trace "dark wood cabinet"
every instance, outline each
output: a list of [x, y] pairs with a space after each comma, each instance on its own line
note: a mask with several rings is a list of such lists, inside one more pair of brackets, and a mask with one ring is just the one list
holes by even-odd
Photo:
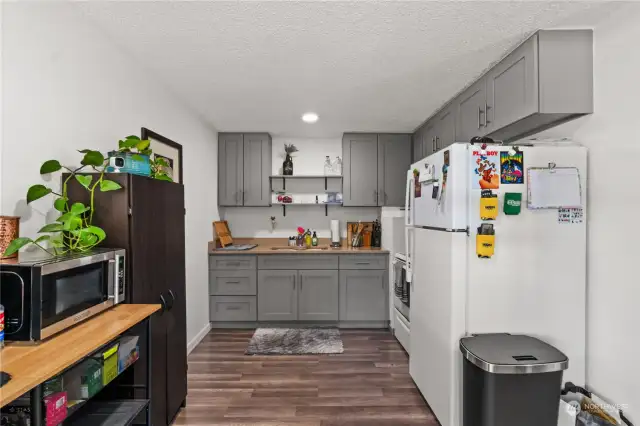
[[[124, 189], [103, 193], [96, 189], [94, 201], [95, 209], [93, 223], [105, 230], [107, 237], [102, 246], [124, 248], [127, 255], [126, 277], [127, 295], [126, 303], [154, 303], [162, 305], [162, 310], [151, 318], [152, 405], [152, 425], [157, 426], [169, 425], [185, 402], [187, 391], [185, 257], [185, 228], [184, 189], [183, 185], [130, 174], [107, 174], [105, 178], [118, 182]], [[69, 199], [89, 203], [89, 193], [73, 180], [69, 186]]]

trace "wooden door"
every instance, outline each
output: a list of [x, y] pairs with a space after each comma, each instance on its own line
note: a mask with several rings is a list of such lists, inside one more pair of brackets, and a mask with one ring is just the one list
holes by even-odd
[[382, 134], [378, 136], [378, 205], [383, 206], [393, 206], [400, 207], [404, 206], [405, 200], [404, 193], [406, 185], [407, 173], [411, 165], [411, 144], [410, 135], [404, 134]]
[[487, 74], [487, 91], [486, 132], [490, 133], [515, 122], [539, 111], [538, 76], [538, 37], [536, 34], [520, 46], [494, 67]]
[[293, 321], [297, 320], [298, 303], [297, 290], [298, 272], [295, 270], [258, 270], [258, 321]]
[[298, 294], [298, 320], [303, 321], [338, 321], [339, 317], [339, 278], [337, 270], [304, 270], [298, 272], [299, 291]]
[[377, 206], [379, 198], [378, 187], [378, 161], [377, 134], [345, 134], [343, 137], [343, 202], [344, 206]]
[[271, 202], [270, 179], [272, 163], [271, 158], [271, 138], [269, 134], [248, 133], [244, 135], [243, 161], [244, 171], [242, 194], [242, 205], [247, 206], [269, 206]]
[[166, 399], [167, 417], [166, 422], [170, 423], [184, 404], [187, 392], [187, 360], [186, 351], [187, 345], [186, 312], [185, 263], [185, 227], [184, 186], [179, 184], [158, 181], [158, 185], [162, 186], [163, 195], [162, 199], [163, 207], [167, 220], [164, 230], [166, 241], [164, 262], [164, 270], [167, 283], [167, 291], [165, 296], [168, 304], [166, 337], [167, 351], [167, 392]]
[[243, 163], [244, 159], [243, 152], [243, 135], [239, 133], [218, 133], [218, 204], [221, 206], [242, 206], [243, 172]]

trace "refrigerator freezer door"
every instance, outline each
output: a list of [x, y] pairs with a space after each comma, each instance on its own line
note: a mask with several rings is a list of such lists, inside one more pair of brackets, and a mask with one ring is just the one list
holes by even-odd
[[[468, 171], [467, 161], [469, 144], [457, 143], [449, 146], [412, 165], [412, 171], [416, 169], [419, 171], [424, 169], [434, 167], [434, 178], [437, 179], [438, 191], [438, 198], [433, 198], [435, 184], [430, 182], [422, 183], [418, 197], [414, 186], [412, 220], [413, 226], [447, 229], [466, 229], [467, 224], [466, 205], [466, 190]], [[443, 179], [443, 167], [446, 154], [449, 158], [449, 164], [446, 183]]]
[[458, 348], [459, 339], [465, 335], [466, 267], [465, 269], [468, 236], [464, 233], [446, 232], [427, 229], [415, 229], [415, 259], [420, 259], [414, 264], [410, 314], [411, 338], [410, 374], [442, 426], [461, 426], [461, 409], [458, 403], [461, 397], [461, 384], [462, 356]]
[[[498, 195], [500, 210], [495, 221], [480, 221], [480, 189], [471, 189], [469, 193], [469, 221], [471, 232], [471, 241], [475, 241], [478, 226], [484, 222], [493, 224], [495, 229], [495, 253], [490, 259], [477, 258], [474, 245], [469, 245], [468, 262], [469, 289], [467, 315], [468, 333], [508, 332], [535, 336], [563, 351], [570, 358], [569, 369], [564, 372], [563, 380], [578, 383], [585, 383], [586, 321], [586, 210], [582, 222], [560, 223], [558, 209], [533, 210], [523, 207], [518, 215], [505, 215], [502, 210], [505, 192], [522, 193], [522, 205], [526, 206], [528, 167], [545, 167], [552, 161], [559, 167], [577, 167], [580, 171], [583, 205], [586, 206], [587, 184], [587, 153], [585, 147], [569, 146], [522, 147], [524, 166], [524, 180], [523, 184], [503, 183], [493, 193]], [[488, 147], [487, 150], [507, 151], [509, 147]]]

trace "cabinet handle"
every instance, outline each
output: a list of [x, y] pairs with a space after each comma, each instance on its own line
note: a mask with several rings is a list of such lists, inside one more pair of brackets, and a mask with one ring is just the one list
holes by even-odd
[[384, 203], [386, 206], [388, 198], [387, 195], [386, 191], [384, 191]]
[[176, 299], [174, 294], [172, 290], [170, 289], [169, 288], [168, 292], [172, 299], [172, 301], [168, 309], [171, 310], [173, 307]]
[[243, 190], [242, 192], [241, 190], [242, 196], [242, 205], [244, 205], [245, 201], [245, 192], [247, 192]]
[[242, 308], [238, 306], [226, 306], [226, 310], [228, 311], [233, 310], [239, 310]]
[[375, 204], [377, 204], [378, 197], [377, 196], [377, 190], [374, 190], [373, 192], [373, 196]]
[[295, 290], [296, 286], [296, 276], [293, 276], [293, 284], [292, 282], [293, 286], [293, 290]]
[[239, 261], [235, 262], [232, 262], [228, 261], [227, 264], [229, 266], [240, 266], [240, 262]]
[[493, 107], [489, 106], [487, 102], [485, 102], [485, 125], [483, 126], [487, 127], [488, 124], [492, 122], [488, 120], [488, 118], [489, 110]]
[[370, 263], [368, 262], [356, 262], [356, 265], [370, 265]]
[[165, 299], [163, 295], [161, 293], [160, 295], [160, 299], [162, 308], [160, 311], [160, 315], [162, 315], [167, 309], [167, 304]]
[[303, 276], [300, 276], [300, 289], [302, 292], [303, 284]]
[[227, 281], [227, 284], [240, 284], [240, 281]]

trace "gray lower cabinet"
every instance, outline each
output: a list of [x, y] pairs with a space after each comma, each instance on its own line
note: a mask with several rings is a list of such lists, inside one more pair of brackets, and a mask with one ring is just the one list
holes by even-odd
[[297, 320], [298, 308], [297, 285], [298, 277], [298, 270], [258, 270], [258, 321], [293, 321]]
[[219, 322], [255, 322], [257, 319], [256, 296], [210, 296], [210, 321]]
[[298, 302], [298, 320], [303, 321], [338, 321], [339, 317], [339, 286], [338, 271], [322, 270], [306, 270], [298, 272], [299, 283]]
[[379, 199], [378, 192], [378, 172], [377, 167], [378, 161], [377, 134], [345, 134], [343, 137], [343, 206], [378, 206]]
[[378, 205], [383, 206], [391, 206], [400, 207], [405, 205], [405, 191], [407, 171], [411, 165], [411, 151], [410, 147], [411, 141], [410, 135], [406, 134], [380, 134], [378, 137]]
[[387, 279], [388, 273], [384, 270], [340, 270], [340, 321], [386, 321], [388, 312], [387, 303]]
[[218, 138], [218, 202], [220, 206], [242, 206], [243, 174], [243, 164], [244, 158], [243, 147], [243, 135], [240, 133], [219, 133]]

